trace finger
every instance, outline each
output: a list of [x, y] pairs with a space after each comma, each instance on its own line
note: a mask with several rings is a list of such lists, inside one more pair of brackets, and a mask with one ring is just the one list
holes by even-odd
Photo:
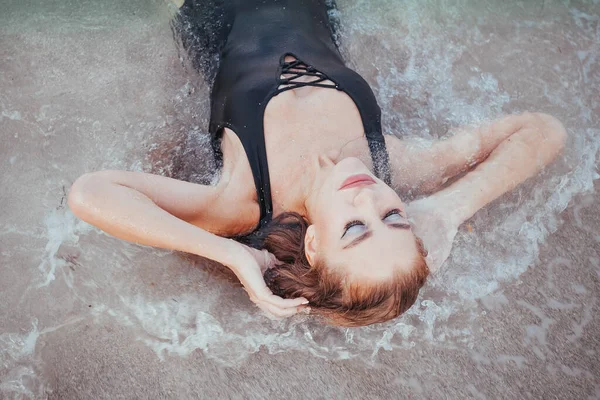
[[290, 308], [308, 304], [310, 302], [305, 298], [301, 297], [293, 299], [284, 299], [280, 296], [274, 295], [264, 282], [264, 280], [261, 280], [262, 286], [257, 281], [257, 290], [253, 293], [257, 299], [262, 302], [271, 304], [280, 308]]
[[274, 254], [270, 253], [269, 253], [271, 257], [270, 259], [269, 268], [278, 267], [276, 266], [284, 265], [285, 263], [277, 258]]
[[275, 315], [264, 306], [259, 306], [260, 311], [268, 318], [271, 320], [281, 320], [282, 318]]
[[259, 262], [259, 266], [262, 274], [263, 273], [270, 267], [272, 263], [272, 259], [274, 256], [265, 249], [263, 249], [262, 251], [261, 249], [262, 262]]
[[269, 304], [265, 304], [262, 310], [266, 310], [270, 314], [278, 318], [285, 318], [293, 316], [297, 313], [302, 312], [308, 307], [302, 306], [291, 308], [282, 309], [278, 307]]
[[309, 302], [308, 300], [302, 297], [293, 299], [284, 299], [280, 297], [273, 294], [271, 294], [262, 299], [262, 300], [267, 303], [277, 307], [283, 309], [293, 308], [308, 304]]
[[261, 272], [264, 274], [265, 271], [269, 269], [273, 268], [283, 263], [275, 257], [275, 255], [271, 253], [266, 250], [263, 250], [263, 254], [265, 258], [264, 262], [260, 264]]

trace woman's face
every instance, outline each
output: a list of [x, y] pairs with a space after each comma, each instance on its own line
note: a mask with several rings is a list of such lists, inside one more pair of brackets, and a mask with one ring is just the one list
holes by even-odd
[[326, 165], [308, 202], [311, 225], [308, 230], [305, 240], [307, 258], [312, 265], [319, 260], [352, 279], [380, 281], [390, 277], [396, 272], [408, 272], [419, 254], [415, 239], [409, 224], [404, 205], [395, 191], [373, 175], [358, 158], [346, 158], [335, 164]]

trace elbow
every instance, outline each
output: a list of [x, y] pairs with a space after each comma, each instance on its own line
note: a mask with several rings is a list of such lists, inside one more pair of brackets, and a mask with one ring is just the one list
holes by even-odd
[[535, 113], [536, 117], [541, 121], [542, 125], [543, 132], [546, 139], [550, 141], [555, 149], [559, 152], [563, 150], [565, 146], [567, 138], [567, 132], [563, 124], [555, 117], [548, 114], [540, 113]]
[[560, 120], [553, 116], [548, 114], [535, 112], [537, 113], [527, 113], [523, 115], [527, 117], [529, 125], [538, 131], [542, 139], [543, 143], [538, 144], [549, 149], [555, 158], [564, 148], [567, 140], [567, 132], [564, 126], [560, 121]]
[[100, 171], [98, 172], [86, 173], [80, 176], [72, 185], [68, 195], [68, 205], [75, 216], [88, 222], [94, 209], [96, 208], [95, 203], [99, 196], [103, 186], [107, 183], [106, 171]]

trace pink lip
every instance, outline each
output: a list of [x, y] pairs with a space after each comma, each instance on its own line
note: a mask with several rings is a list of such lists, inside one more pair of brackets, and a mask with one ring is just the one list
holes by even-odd
[[357, 174], [359, 175], [354, 175], [346, 179], [342, 184], [338, 190], [341, 190], [360, 186], [371, 185], [376, 183], [374, 179], [370, 176], [365, 174]]

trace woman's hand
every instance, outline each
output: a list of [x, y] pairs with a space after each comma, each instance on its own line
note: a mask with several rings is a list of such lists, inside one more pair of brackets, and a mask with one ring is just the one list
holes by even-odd
[[407, 207], [407, 213], [413, 227], [413, 231], [423, 242], [425, 248], [428, 252], [426, 259], [427, 264], [432, 274], [438, 270], [448, 257], [452, 248], [452, 244], [457, 233], [458, 226], [454, 220], [450, 209], [445, 210], [435, 199], [430, 197], [411, 202]]
[[236, 275], [243, 285], [251, 300], [263, 311], [269, 315], [279, 318], [289, 317], [297, 313], [309, 309], [306, 305], [309, 301], [304, 298], [286, 299], [274, 295], [266, 285], [263, 276], [264, 272], [268, 269], [276, 266], [279, 262], [274, 255], [265, 250], [257, 250], [244, 245], [244, 253], [243, 260], [239, 261], [233, 270]]

